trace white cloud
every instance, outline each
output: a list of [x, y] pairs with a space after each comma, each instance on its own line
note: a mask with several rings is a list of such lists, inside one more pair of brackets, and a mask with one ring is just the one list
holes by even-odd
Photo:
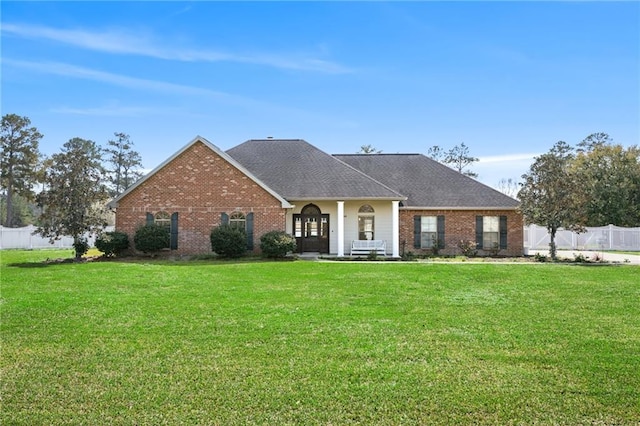
[[479, 157], [479, 164], [496, 163], [512, 163], [516, 162], [519, 163], [523, 162], [532, 163], [535, 157], [542, 155], [539, 153], [525, 153], [521, 154], [509, 154], [493, 156]]
[[[2, 58], [2, 64], [38, 73], [98, 82], [134, 90], [182, 96], [191, 96], [213, 100], [231, 106], [236, 106], [268, 113], [277, 116], [296, 117], [297, 120], [308, 120], [316, 122], [344, 125], [344, 120], [307, 111], [293, 107], [284, 106], [252, 98], [204, 88], [127, 76], [58, 62], [34, 62]], [[60, 108], [57, 112], [71, 113], [89, 115], [110, 115], [108, 110], [72, 108]], [[125, 112], [113, 110], [111, 116]], [[129, 111], [134, 114], [137, 111]]]
[[230, 103], [243, 104], [257, 104], [261, 102], [252, 99], [199, 87], [190, 86], [154, 80], [145, 79], [133, 77], [101, 71], [58, 62], [35, 62], [9, 59], [3, 58], [2, 63], [8, 65], [40, 73], [96, 81], [133, 89], [182, 95], [205, 96], [225, 101]]
[[173, 116], [181, 112], [177, 110], [169, 108], [162, 108], [138, 106], [125, 106], [115, 103], [94, 107], [79, 108], [63, 106], [51, 109], [51, 112], [55, 113], [73, 115], [112, 117], [139, 117], [157, 115], [169, 115]]
[[284, 69], [319, 72], [331, 74], [342, 74], [354, 72], [350, 68], [331, 61], [319, 59], [307, 54], [302, 54], [244, 53], [236, 53], [207, 49], [195, 49], [182, 46], [171, 46], [167, 43], [139, 33], [133, 34], [124, 30], [113, 29], [98, 31], [91, 31], [80, 29], [62, 29], [35, 25], [4, 23], [1, 29], [4, 34], [25, 38], [47, 40], [89, 50], [118, 54], [145, 56], [159, 59], [189, 62], [231, 62], [252, 64]]
[[512, 179], [517, 182], [521, 180], [521, 176], [528, 171], [531, 165], [534, 161], [534, 157], [542, 155], [538, 153], [519, 153], [515, 154], [507, 154], [501, 155], [480, 157], [478, 162], [471, 169], [479, 174], [479, 178], [482, 182], [491, 186], [497, 187], [498, 182], [502, 179]]

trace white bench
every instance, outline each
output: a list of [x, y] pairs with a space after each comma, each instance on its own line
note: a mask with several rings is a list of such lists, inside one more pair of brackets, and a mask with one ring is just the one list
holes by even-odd
[[350, 256], [359, 255], [369, 255], [373, 251], [375, 251], [377, 255], [386, 255], [386, 242], [383, 240], [353, 240], [351, 245], [351, 249]]

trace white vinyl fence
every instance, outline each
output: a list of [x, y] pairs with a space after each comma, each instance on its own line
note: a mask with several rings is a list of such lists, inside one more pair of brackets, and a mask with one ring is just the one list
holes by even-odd
[[[71, 248], [73, 243], [73, 239], [69, 237], [64, 237], [57, 241], [51, 244], [48, 239], [34, 233], [36, 227], [32, 225], [20, 228], [9, 228], [0, 226], [0, 249], [29, 249], [52, 248]], [[95, 235], [87, 234], [88, 241], [90, 246], [94, 246], [95, 242]], [[105, 227], [105, 231], [113, 231], [114, 226]]]
[[[557, 230], [555, 241], [558, 249], [581, 250], [608, 250], [631, 251], [640, 251], [640, 227], [636, 228], [625, 228], [612, 225], [600, 227], [588, 227], [586, 232], [580, 234], [567, 230]], [[545, 227], [534, 225], [524, 226], [524, 248], [536, 250], [542, 250], [549, 249], [550, 236]]]

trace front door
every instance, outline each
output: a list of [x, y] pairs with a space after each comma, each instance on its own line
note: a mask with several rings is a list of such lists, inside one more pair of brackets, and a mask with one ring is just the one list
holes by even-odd
[[294, 224], [294, 234], [296, 239], [298, 252], [310, 252], [329, 253], [329, 214], [322, 214], [319, 208], [313, 204], [309, 204], [302, 209], [301, 214], [293, 214]]

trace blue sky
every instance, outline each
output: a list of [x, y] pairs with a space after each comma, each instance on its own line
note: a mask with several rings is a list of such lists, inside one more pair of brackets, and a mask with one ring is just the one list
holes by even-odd
[[574, 144], [593, 132], [608, 132], [616, 142], [626, 146], [640, 144], [640, 2], [187, 2], [1, 2], [1, 112], [27, 115], [44, 135], [40, 149], [50, 156], [72, 137], [83, 137], [105, 145], [115, 132], [129, 133], [147, 168], [152, 169], [199, 134], [225, 150], [253, 137], [302, 138], [330, 153], [354, 153], [367, 143], [386, 153], [424, 152], [436, 144], [446, 149], [463, 142], [482, 160], [473, 167], [482, 182], [493, 186], [502, 178], [518, 179], [529, 167], [533, 156], [547, 151], [558, 139]]

